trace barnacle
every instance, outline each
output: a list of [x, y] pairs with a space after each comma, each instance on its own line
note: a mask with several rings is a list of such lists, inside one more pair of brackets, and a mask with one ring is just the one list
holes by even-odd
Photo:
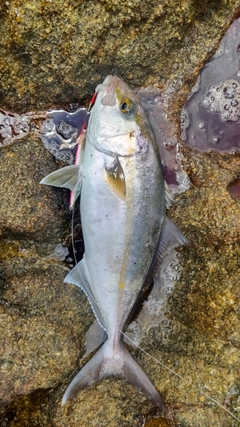
[[21, 116], [17, 114], [4, 111], [4, 110], [0, 109], [0, 146], [8, 145], [17, 139], [21, 139], [28, 134], [29, 130], [29, 117], [26, 115]]

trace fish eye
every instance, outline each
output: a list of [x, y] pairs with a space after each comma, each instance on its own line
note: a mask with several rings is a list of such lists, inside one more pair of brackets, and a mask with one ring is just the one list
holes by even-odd
[[122, 113], [125, 114], [129, 112], [130, 108], [130, 104], [129, 100], [125, 99], [127, 100], [123, 100], [120, 107]]
[[136, 109], [136, 105], [134, 101], [128, 98], [125, 98], [124, 100], [123, 98], [119, 106], [120, 111], [126, 120], [133, 120], [134, 118], [135, 113]]

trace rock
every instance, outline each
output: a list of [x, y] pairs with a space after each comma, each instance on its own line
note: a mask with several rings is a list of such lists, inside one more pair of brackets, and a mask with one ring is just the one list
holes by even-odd
[[[75, 287], [66, 287], [62, 280], [69, 269], [41, 257], [33, 246], [27, 250], [20, 249], [13, 259], [5, 259], [1, 271], [3, 277], [2, 286], [0, 334], [1, 348], [1, 386], [0, 398], [3, 406], [23, 395], [30, 394], [37, 390], [54, 387], [59, 384], [59, 376], [68, 374], [83, 349], [81, 327], [89, 316], [84, 313], [88, 307], [86, 299]], [[74, 321], [80, 314], [84, 316], [80, 325]]]
[[1, 193], [0, 218], [0, 228], [4, 237], [15, 236], [22, 238], [29, 237], [38, 241], [57, 242], [62, 234], [64, 215], [62, 208], [63, 203], [59, 192], [53, 193], [44, 187], [39, 185], [40, 180], [50, 171], [56, 169], [56, 164], [38, 139], [27, 139], [1, 149], [0, 189]]
[[116, 74], [133, 87], [146, 86], [152, 84], [163, 86], [168, 82], [180, 91], [175, 97], [175, 102], [182, 105], [181, 96], [187, 94], [206, 58], [212, 54], [239, 5], [238, 0], [230, 0], [226, 6], [224, 3], [212, 4], [205, 0], [201, 2], [185, 1], [179, 5], [172, 0], [159, 2], [155, 0], [144, 2], [139, 0], [119, 2], [107, 0], [95, 1], [64, 0], [21, 2], [14, 0], [2, 5], [1, 17], [2, 31], [0, 72], [1, 76], [0, 91], [2, 108], [21, 113], [32, 109], [43, 110], [53, 105], [59, 106], [68, 102], [88, 100], [96, 85], [104, 79], [107, 74]]

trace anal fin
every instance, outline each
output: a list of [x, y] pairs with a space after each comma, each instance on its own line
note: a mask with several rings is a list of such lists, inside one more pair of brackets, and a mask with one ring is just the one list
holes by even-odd
[[89, 279], [89, 275], [88, 274], [87, 269], [84, 258], [68, 273], [64, 280], [65, 283], [71, 283], [81, 288], [86, 295], [89, 301], [93, 311], [98, 321], [103, 329], [105, 330], [104, 321], [102, 314], [99, 308], [93, 293], [92, 290]]

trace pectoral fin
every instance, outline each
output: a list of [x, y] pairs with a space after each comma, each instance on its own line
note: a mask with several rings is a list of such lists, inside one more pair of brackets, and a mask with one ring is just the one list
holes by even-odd
[[79, 165], [70, 165], [53, 172], [41, 180], [40, 184], [50, 185], [58, 187], [62, 187], [67, 188], [71, 190], [76, 190], [76, 186], [81, 186], [81, 170]]
[[106, 180], [111, 188], [121, 199], [125, 199], [126, 195], [126, 186], [124, 173], [122, 167], [118, 158], [117, 157], [110, 163], [105, 165]]
[[77, 199], [81, 192], [82, 180], [81, 167], [78, 165], [71, 165], [60, 169], [48, 175], [43, 179], [41, 180], [40, 184], [51, 185], [57, 187], [62, 187], [71, 190], [71, 194], [70, 207], [72, 207]]

